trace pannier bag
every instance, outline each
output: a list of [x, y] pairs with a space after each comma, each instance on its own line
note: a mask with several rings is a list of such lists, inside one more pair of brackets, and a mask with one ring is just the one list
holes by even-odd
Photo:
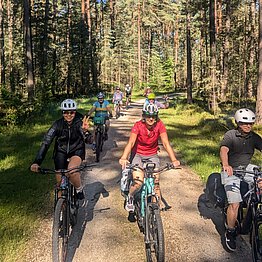
[[132, 173], [131, 169], [125, 168], [127, 169], [123, 169], [122, 171], [121, 182], [120, 180], [121, 193], [123, 196], [127, 196], [129, 191], [129, 188], [131, 183], [132, 177]]
[[211, 173], [208, 178], [207, 180], [205, 192], [206, 196], [208, 201], [216, 207], [217, 206], [221, 207], [222, 209], [225, 205], [226, 201], [226, 193], [224, 189], [224, 186], [221, 181], [221, 174], [219, 173]]
[[[221, 174], [219, 173], [211, 173], [208, 178], [207, 180], [205, 192], [207, 200], [215, 207], [217, 207], [224, 208], [227, 202], [227, 199], [225, 190], [221, 180]], [[241, 181], [240, 186], [240, 190], [242, 198], [248, 191], [248, 185], [245, 181]]]

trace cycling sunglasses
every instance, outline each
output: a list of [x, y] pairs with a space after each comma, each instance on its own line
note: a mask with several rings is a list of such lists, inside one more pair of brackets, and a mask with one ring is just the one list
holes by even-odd
[[77, 112], [75, 111], [63, 111], [63, 114], [68, 115], [73, 115]]

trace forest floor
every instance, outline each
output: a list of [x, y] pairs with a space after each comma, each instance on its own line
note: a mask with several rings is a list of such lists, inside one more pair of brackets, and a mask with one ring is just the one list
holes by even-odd
[[[127, 218], [128, 214], [123, 207], [123, 198], [120, 193], [120, 179], [121, 168], [118, 161], [128, 140], [132, 125], [140, 118], [142, 103], [132, 103], [130, 109], [122, 111], [122, 116], [118, 119], [112, 119], [109, 134], [109, 140], [105, 142], [102, 159], [94, 169], [82, 175], [86, 199], [85, 204], [79, 211], [78, 222], [71, 233], [69, 251], [67, 261], [82, 262], [100, 262], [104, 261], [111, 262], [136, 262], [145, 261], [145, 253], [143, 235], [139, 230], [137, 224], [129, 222]], [[197, 262], [220, 262], [224, 261], [243, 262], [252, 261], [249, 243], [241, 237], [237, 237], [237, 251], [233, 253], [227, 252], [225, 248], [224, 227], [220, 210], [212, 208], [206, 204], [203, 183], [198, 176], [187, 167], [182, 165], [182, 169], [174, 170], [161, 174], [161, 186], [163, 197], [172, 208], [167, 211], [161, 213], [164, 226], [166, 255], [166, 261], [173, 262], [177, 261], [182, 262], [190, 261]], [[52, 261], [51, 254], [51, 237], [52, 219], [44, 219], [36, 235], [28, 244], [25, 254], [20, 261], [30, 261], [45, 262]], [[87, 162], [95, 162], [95, 156], [90, 147], [87, 147]], [[170, 160], [161, 146], [160, 155], [162, 165]]]

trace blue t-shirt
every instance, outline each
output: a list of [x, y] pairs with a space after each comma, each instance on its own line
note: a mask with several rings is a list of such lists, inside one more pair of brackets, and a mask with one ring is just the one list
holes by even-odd
[[93, 107], [97, 108], [95, 110], [95, 116], [98, 117], [107, 117], [108, 115], [107, 107], [109, 104], [110, 103], [106, 100], [104, 100], [102, 104], [97, 101], [93, 104]]

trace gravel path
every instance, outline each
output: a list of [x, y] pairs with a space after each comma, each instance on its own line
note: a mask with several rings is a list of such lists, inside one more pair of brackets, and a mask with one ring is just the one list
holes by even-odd
[[[117, 120], [112, 119], [109, 135], [109, 139], [105, 144], [102, 160], [93, 170], [83, 175], [84, 188], [86, 197], [86, 203], [79, 211], [78, 223], [71, 234], [68, 261], [81, 262], [100, 262], [104, 261], [111, 262], [136, 262], [145, 261], [143, 235], [139, 231], [136, 223], [130, 223], [127, 219], [127, 213], [123, 207], [123, 198], [120, 193], [119, 184], [121, 170], [118, 162], [128, 139], [131, 127], [135, 121], [139, 119], [141, 110], [138, 104], [132, 104], [132, 108], [127, 111], [123, 111], [123, 115]], [[195, 262], [220, 262], [224, 261], [243, 262], [252, 261], [249, 246], [240, 236], [237, 243], [238, 247], [236, 253], [228, 253], [224, 248], [224, 230], [221, 215], [219, 210], [208, 208], [203, 191], [204, 186], [198, 177], [186, 166], [181, 169], [167, 172], [161, 175], [161, 186], [164, 199], [173, 207], [169, 210], [161, 213], [165, 231], [166, 261], [175, 262], [175, 261], [184, 262], [190, 261]], [[52, 223], [51, 219], [45, 219], [42, 224], [34, 240], [29, 244], [21, 261], [36, 261], [42, 262], [51, 261], [51, 229]], [[94, 162], [94, 156], [90, 148], [87, 148], [87, 162]], [[162, 164], [170, 161], [162, 148], [160, 152]]]

